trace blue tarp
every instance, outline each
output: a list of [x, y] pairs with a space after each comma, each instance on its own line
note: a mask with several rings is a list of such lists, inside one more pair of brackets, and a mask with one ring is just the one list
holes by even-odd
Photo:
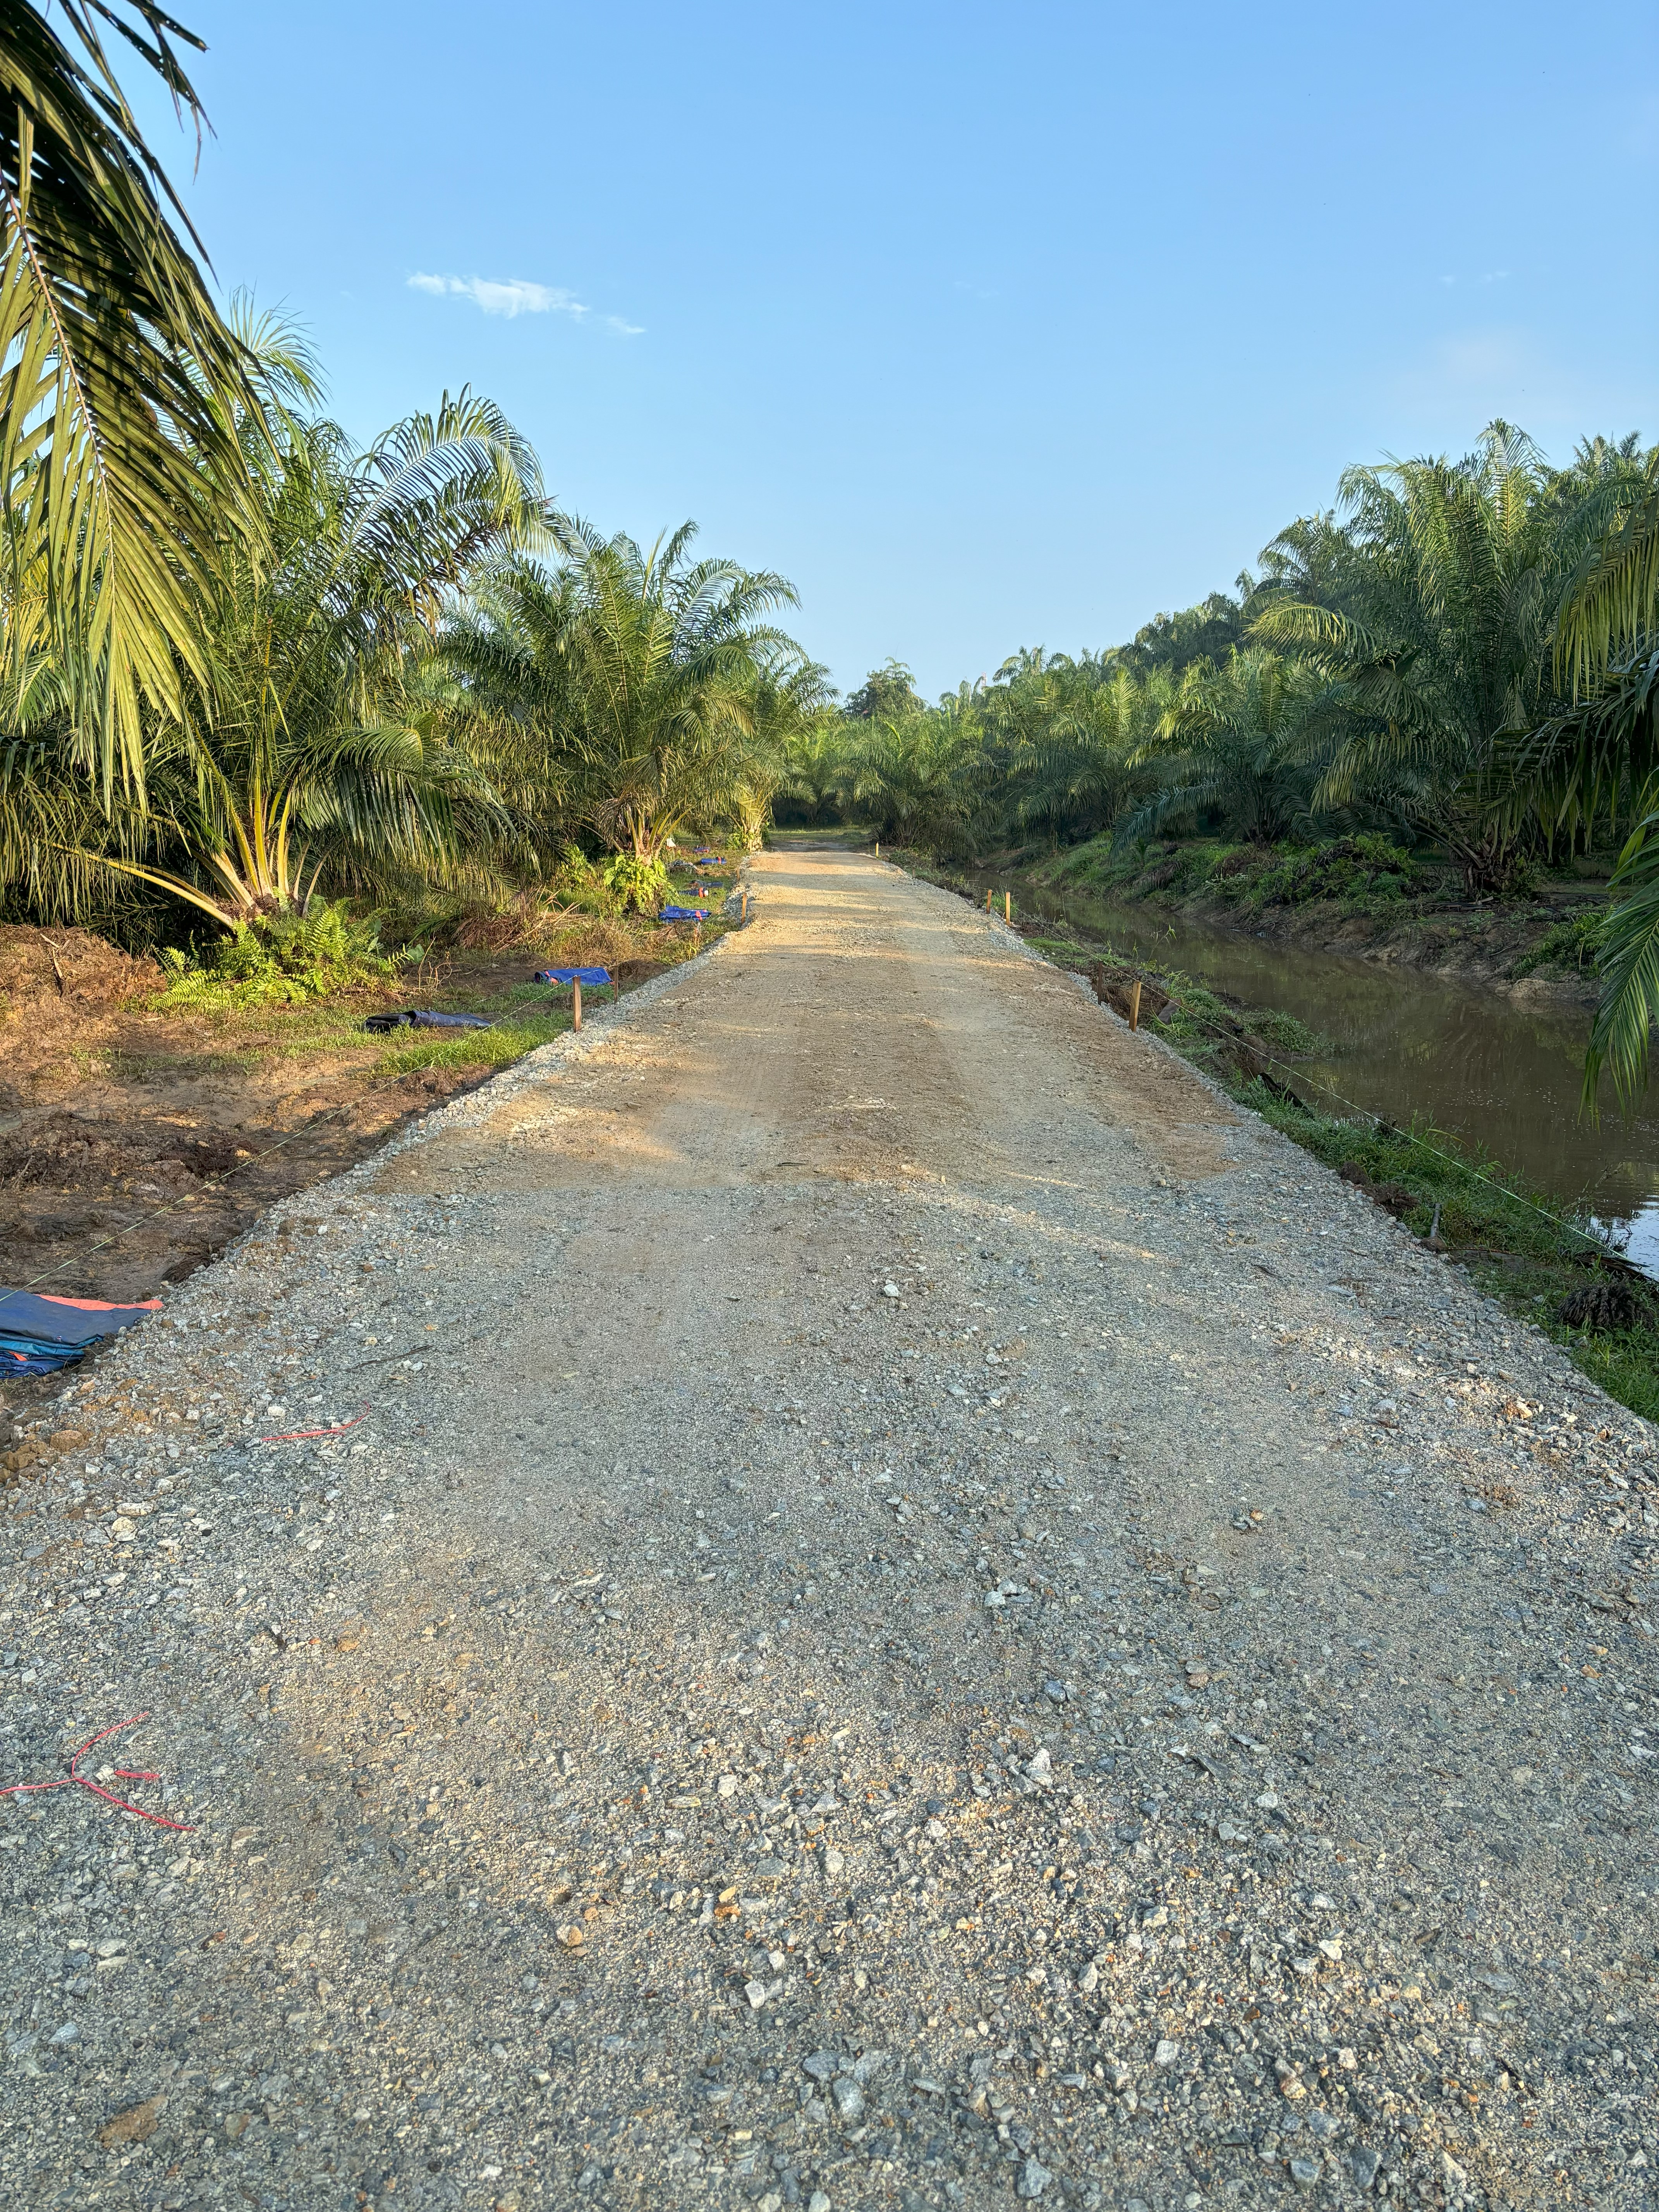
[[568, 986], [577, 981], [592, 988], [605, 988], [611, 983], [611, 975], [605, 968], [595, 966], [561, 967], [535, 972], [533, 979], [538, 983]]
[[664, 921], [703, 920], [707, 918], [708, 909], [695, 908], [672, 904], [666, 904], [661, 908], [659, 918]]
[[114, 1305], [98, 1301], [64, 1298], [19, 1291], [0, 1292], [0, 1374], [46, 1374], [63, 1367], [107, 1337], [144, 1319], [161, 1307], [159, 1299], [132, 1305]]

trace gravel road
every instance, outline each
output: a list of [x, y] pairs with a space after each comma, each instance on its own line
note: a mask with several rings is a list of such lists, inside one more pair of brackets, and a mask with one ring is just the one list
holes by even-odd
[[94, 1729], [149, 1711], [82, 1770], [186, 1827], [142, 1824], [77, 1787], [0, 1800], [4, 2163], [9, 2202], [34, 2206], [978, 2208], [1020, 2199], [1143, 2212], [1223, 2204], [1650, 2205], [1656, 2193], [1653, 1438], [1393, 1222], [960, 901], [854, 854], [764, 857], [748, 929], [266, 1220], [55, 1405], [4, 1521], [0, 1782], [51, 1780]]

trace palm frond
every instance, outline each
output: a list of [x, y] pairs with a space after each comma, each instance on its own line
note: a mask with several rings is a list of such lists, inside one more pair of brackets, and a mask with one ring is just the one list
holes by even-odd
[[1583, 1094], [1585, 1109], [1594, 1114], [1601, 1073], [1610, 1073], [1621, 1105], [1629, 1111], [1642, 1095], [1648, 1079], [1650, 1025], [1659, 1011], [1659, 811], [1646, 813], [1623, 848], [1608, 890], [1612, 902], [1603, 925], [1597, 963], [1601, 987], [1586, 1058]]
[[212, 532], [203, 509], [204, 483], [213, 484], [221, 527], [248, 526], [246, 468], [232, 420], [258, 410], [243, 349], [218, 314], [190, 247], [200, 245], [137, 125], [99, 41], [98, 19], [117, 28], [200, 125], [201, 110], [168, 36], [200, 45], [148, 0], [125, 0], [131, 22], [102, 0], [62, 0], [61, 14], [79, 56], [27, 0], [8, 0], [0, 19], [0, 485], [9, 554], [40, 580], [53, 633], [75, 658], [74, 720], [94, 746], [106, 792], [118, 771], [142, 784], [145, 703], [176, 712], [184, 684], [205, 682], [198, 617], [210, 580]]
[[1605, 671], [1622, 644], [1626, 646], [1659, 622], [1659, 447], [1648, 457], [1641, 495], [1631, 501], [1607, 532], [1586, 555], [1565, 595], [1556, 634], [1555, 664], [1558, 678], [1569, 684], [1575, 697]]

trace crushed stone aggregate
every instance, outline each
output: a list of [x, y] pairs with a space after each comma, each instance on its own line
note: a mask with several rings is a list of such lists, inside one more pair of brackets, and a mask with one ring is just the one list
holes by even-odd
[[854, 854], [805, 852], [756, 862], [749, 928], [264, 1220], [52, 1403], [8, 1498], [0, 1604], [0, 1783], [51, 1779], [94, 1729], [149, 1712], [86, 1770], [188, 1828], [147, 1826], [78, 1790], [0, 1799], [0, 2021], [10, 2202], [104, 2206], [902, 2208], [1650, 2204], [1656, 2164], [1653, 1565], [1659, 1533], [1653, 1434], [1400, 1227], [961, 902]]

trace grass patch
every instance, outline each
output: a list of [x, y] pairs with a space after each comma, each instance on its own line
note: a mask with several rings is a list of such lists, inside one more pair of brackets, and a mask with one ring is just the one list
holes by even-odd
[[146, 1054], [115, 1049], [106, 1054], [105, 1066], [114, 1079], [137, 1082], [169, 1080], [180, 1076], [193, 1078], [216, 1075], [246, 1075], [258, 1066], [262, 1054], [252, 1047], [241, 1052], [211, 1050], [198, 1054]]
[[390, 1076], [410, 1073], [431, 1068], [504, 1067], [570, 1029], [570, 1017], [557, 1012], [536, 1018], [504, 1021], [489, 1029], [447, 1032], [408, 1033], [414, 1041], [386, 1051], [375, 1063], [374, 1073]]
[[1086, 968], [1091, 959], [1098, 954], [1073, 939], [1051, 938], [1032, 934], [1026, 937], [1025, 941], [1053, 963], [1070, 968]]
[[1659, 1419], [1659, 1360], [1656, 1359], [1654, 1332], [1639, 1328], [1624, 1332], [1550, 1332], [1568, 1344], [1576, 1363], [1607, 1395], [1648, 1420]]
[[1228, 1048], [1244, 1037], [1272, 1054], [1291, 1060], [1331, 1056], [1335, 1049], [1333, 1042], [1291, 1013], [1245, 1006], [1221, 995], [1179, 970], [1160, 970], [1157, 979], [1174, 998], [1158, 1023], [1158, 1030], [1187, 1056], [1212, 1071], [1224, 1060]]
[[[184, 1010], [208, 1019], [234, 1042], [210, 1056], [213, 1066], [251, 1070], [264, 1060], [313, 1060], [323, 1054], [366, 1052], [380, 1042], [362, 1028], [366, 1015], [410, 1007], [480, 1014], [495, 1020], [494, 1030], [448, 1034], [404, 1032], [410, 1041], [374, 1061], [375, 1071], [451, 1066], [502, 1066], [568, 1026], [568, 996], [525, 977], [503, 985], [500, 978], [469, 980], [467, 967], [474, 954], [440, 961], [437, 972], [344, 981], [327, 995], [307, 997], [299, 1003], [261, 1001], [242, 1006], [229, 994], [194, 1000]], [[609, 923], [568, 930], [555, 952], [524, 956], [554, 965], [610, 965], [638, 957], [636, 946], [648, 947], [647, 957], [671, 967], [693, 957], [697, 949], [690, 931], [648, 923], [628, 928]], [[701, 949], [705, 951], [737, 924], [711, 920], [702, 927]], [[593, 1013], [613, 1003], [609, 988], [585, 993], [586, 1008]], [[209, 1064], [182, 1055], [168, 1065], [179, 1073]], [[180, 1011], [169, 994], [168, 1010]]]

